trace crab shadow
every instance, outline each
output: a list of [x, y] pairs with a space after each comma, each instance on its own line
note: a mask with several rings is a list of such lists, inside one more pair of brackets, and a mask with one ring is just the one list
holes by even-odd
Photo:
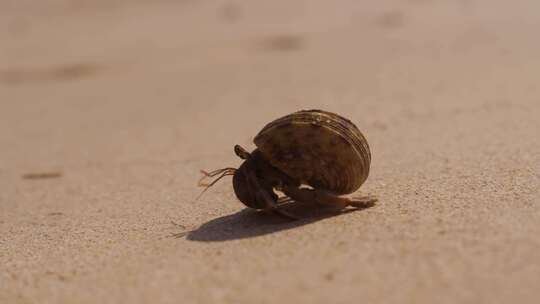
[[249, 209], [244, 209], [235, 213], [210, 220], [197, 228], [185, 234], [186, 239], [193, 241], [208, 242], [219, 242], [242, 239], [265, 235], [306, 225], [325, 219], [363, 210], [373, 206], [368, 206], [360, 208], [352, 208], [339, 211], [328, 209], [315, 209], [295, 203], [295, 207], [288, 207], [287, 211], [293, 212], [302, 218], [298, 220], [292, 220], [275, 215]]

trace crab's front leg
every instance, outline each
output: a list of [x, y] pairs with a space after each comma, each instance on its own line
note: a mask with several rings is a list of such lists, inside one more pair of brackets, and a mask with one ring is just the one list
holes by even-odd
[[258, 179], [253, 172], [247, 172], [247, 177], [251, 185], [253, 185], [256, 193], [257, 200], [261, 202], [266, 206], [264, 210], [265, 212], [274, 213], [286, 218], [293, 220], [298, 220], [298, 217], [280, 208], [282, 202], [277, 200], [273, 198], [270, 194], [261, 184]]
[[325, 190], [317, 189], [310, 189], [295, 187], [284, 187], [283, 192], [295, 201], [307, 203], [315, 203], [320, 205], [331, 206], [340, 209], [350, 206], [361, 208], [371, 207], [378, 200], [375, 196], [353, 197], [355, 198], [342, 197]]
[[287, 203], [291, 201], [289, 199], [285, 201], [286, 200], [280, 200], [276, 201], [271, 199], [268, 194], [264, 191], [260, 191], [261, 197], [265, 202], [267, 207], [264, 210], [265, 212], [274, 213], [288, 219], [295, 220], [299, 220], [300, 218], [286, 211], [282, 208], [280, 208], [284, 205], [289, 204]]

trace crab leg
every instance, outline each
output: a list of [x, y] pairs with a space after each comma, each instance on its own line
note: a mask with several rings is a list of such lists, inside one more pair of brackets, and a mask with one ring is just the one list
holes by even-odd
[[264, 211], [277, 214], [283, 217], [293, 220], [298, 220], [299, 218], [282, 209], [278, 208], [280, 205], [274, 200], [270, 196], [266, 191], [262, 190], [263, 189], [260, 184], [253, 172], [249, 171], [247, 174], [247, 178], [249, 179], [251, 184], [254, 185], [257, 192], [257, 198], [261, 200], [265, 203], [266, 207]]
[[284, 205], [289, 203], [294, 202], [294, 199], [291, 198], [286, 196], [282, 196], [284, 197], [280, 197], [277, 201], [277, 203], [279, 206]]
[[342, 197], [321, 189], [307, 189], [292, 187], [287, 187], [282, 190], [286, 195], [299, 202], [312, 203], [329, 206], [333, 206], [342, 209], [348, 206], [351, 206], [359, 208], [371, 207], [377, 200], [377, 198], [373, 196], [358, 197], [354, 198]]

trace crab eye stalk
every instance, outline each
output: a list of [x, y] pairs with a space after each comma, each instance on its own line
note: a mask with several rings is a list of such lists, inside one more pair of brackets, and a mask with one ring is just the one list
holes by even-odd
[[249, 153], [243, 148], [239, 145], [235, 145], [234, 147], [234, 151], [236, 155], [242, 159], [246, 160], [250, 157], [250, 153]]

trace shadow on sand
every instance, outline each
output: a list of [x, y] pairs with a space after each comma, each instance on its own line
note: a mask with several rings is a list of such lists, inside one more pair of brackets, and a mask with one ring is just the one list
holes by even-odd
[[316, 222], [320, 220], [336, 216], [369, 208], [372, 206], [367, 206], [363, 208], [353, 208], [340, 211], [325, 209], [314, 209], [308, 206], [298, 204], [294, 204], [286, 209], [296, 215], [300, 216], [303, 219], [297, 220], [291, 220], [279, 216], [253, 210], [254, 209], [244, 209], [236, 213], [213, 219], [203, 224], [196, 229], [188, 232], [176, 234], [179, 238], [185, 236], [190, 241], [216, 242], [234, 240], [247, 238], [269, 234], [302, 226]]

